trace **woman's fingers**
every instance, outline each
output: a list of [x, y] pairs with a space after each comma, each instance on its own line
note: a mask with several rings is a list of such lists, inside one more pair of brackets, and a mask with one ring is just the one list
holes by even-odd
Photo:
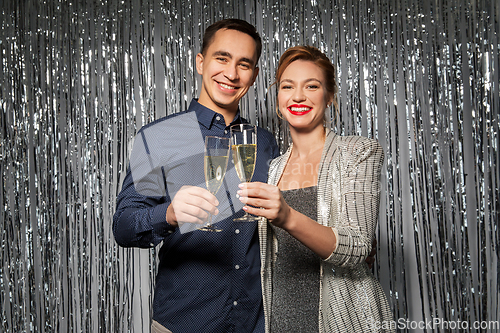
[[280, 191], [276, 186], [257, 182], [250, 183], [246, 183], [240, 184], [240, 190], [237, 192], [239, 196], [239, 200], [246, 205], [243, 209], [251, 214], [265, 217], [271, 220], [276, 219], [282, 209], [283, 202]]
[[257, 182], [251, 183], [243, 183], [239, 185], [240, 189], [237, 193], [240, 196], [251, 198], [258, 198], [268, 200], [279, 200], [281, 196], [280, 191], [276, 186], [271, 185]]

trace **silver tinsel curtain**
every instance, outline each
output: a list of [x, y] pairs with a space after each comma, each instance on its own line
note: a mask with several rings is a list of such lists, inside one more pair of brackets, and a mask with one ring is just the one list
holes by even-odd
[[200, 81], [194, 67], [195, 54], [200, 50], [202, 33], [209, 24], [221, 18], [234, 17], [245, 19], [255, 25], [263, 38], [264, 46], [257, 83], [241, 103], [242, 112], [253, 122], [274, 132], [283, 150], [289, 141], [286, 129], [274, 112], [275, 92], [270, 88], [280, 53], [296, 44], [312, 44], [324, 50], [338, 67], [340, 116], [334, 127], [338, 133], [363, 135], [379, 139], [387, 155], [382, 180], [382, 195], [378, 234], [378, 250], [375, 271], [389, 298], [395, 320], [407, 325], [401, 330], [446, 332], [441, 326], [420, 325], [433, 319], [460, 322], [461, 328], [448, 331], [475, 331], [473, 322], [500, 322], [500, 231], [500, 171], [499, 150], [500, 94], [499, 90], [500, 4], [497, 0], [332, 0], [181, 1], [169, 0], [0, 0], [0, 193], [1, 213], [0, 284], [0, 332], [149, 332], [152, 295], [156, 267], [155, 250], [123, 249], [114, 244], [111, 228], [116, 196], [124, 176], [130, 144], [139, 127], [167, 114], [183, 111], [199, 91]]

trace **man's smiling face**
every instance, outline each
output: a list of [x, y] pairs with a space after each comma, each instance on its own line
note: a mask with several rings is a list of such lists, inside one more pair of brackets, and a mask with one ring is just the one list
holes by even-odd
[[207, 50], [205, 55], [198, 54], [196, 60], [197, 72], [202, 75], [202, 87], [198, 102], [203, 105], [213, 110], [222, 114], [235, 114], [240, 100], [246, 93], [253, 84], [258, 73], [258, 69], [256, 66], [257, 57], [256, 44], [252, 37], [242, 32], [235, 30], [224, 29], [216, 32], [210, 45]]

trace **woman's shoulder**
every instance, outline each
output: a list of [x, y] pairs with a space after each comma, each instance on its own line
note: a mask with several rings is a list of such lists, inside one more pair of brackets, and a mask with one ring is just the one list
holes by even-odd
[[335, 144], [336, 147], [345, 152], [352, 158], [359, 159], [363, 160], [371, 156], [377, 159], [383, 159], [384, 153], [383, 149], [380, 143], [375, 139], [370, 138], [362, 136], [354, 135], [346, 136], [336, 135], [332, 140]]
[[341, 135], [335, 135], [332, 139], [336, 142], [337, 146], [344, 147], [354, 151], [358, 150], [371, 149], [379, 150], [383, 149], [379, 142], [375, 139], [370, 138], [362, 136], [354, 135], [345, 136]]

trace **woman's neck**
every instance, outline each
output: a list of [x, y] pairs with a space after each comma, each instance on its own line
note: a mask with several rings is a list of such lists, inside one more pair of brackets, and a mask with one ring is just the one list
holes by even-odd
[[318, 127], [308, 132], [303, 132], [295, 130], [291, 128], [290, 132], [293, 143], [293, 149], [292, 153], [296, 158], [301, 159], [307, 159], [311, 154], [315, 154], [318, 150], [322, 150], [323, 148], [326, 136], [326, 129], [322, 126], [318, 126]]

